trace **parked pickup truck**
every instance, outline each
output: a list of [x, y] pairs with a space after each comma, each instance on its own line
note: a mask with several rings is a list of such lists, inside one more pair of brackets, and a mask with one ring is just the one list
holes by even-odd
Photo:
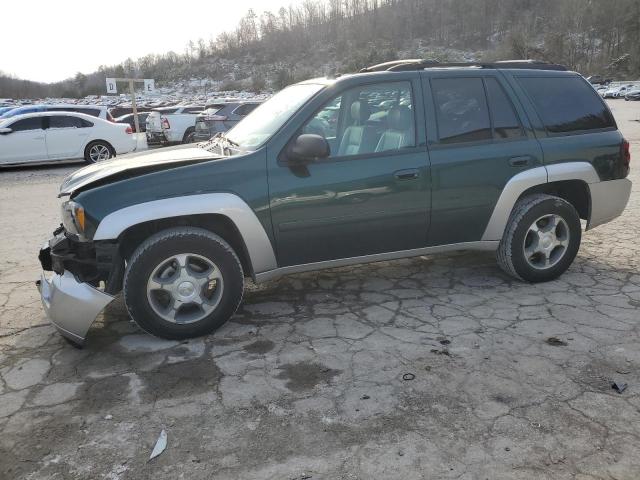
[[193, 134], [195, 133], [196, 116], [205, 109], [205, 105], [189, 105], [187, 106], [178, 106], [158, 108], [152, 111], [148, 116], [146, 122], [146, 130], [147, 142], [150, 144], [165, 144], [188, 143], [192, 141]]
[[61, 333], [76, 342], [82, 342], [95, 318], [121, 291], [130, 317], [144, 330], [164, 338], [181, 339], [210, 333], [225, 323], [241, 304], [246, 277], [258, 283], [293, 273], [460, 250], [494, 251], [499, 265], [514, 278], [528, 283], [553, 280], [569, 269], [578, 252], [583, 232], [615, 219], [624, 209], [631, 193], [629, 143], [623, 138], [607, 105], [583, 77], [558, 65], [521, 61], [465, 65], [406, 60], [371, 66], [356, 74], [310, 80], [288, 87], [272, 97], [226, 133], [215, 136], [211, 141], [142, 153], [86, 167], [66, 177], [58, 195], [68, 198], [62, 208], [62, 225], [39, 254], [44, 274], [39, 284], [44, 308]]

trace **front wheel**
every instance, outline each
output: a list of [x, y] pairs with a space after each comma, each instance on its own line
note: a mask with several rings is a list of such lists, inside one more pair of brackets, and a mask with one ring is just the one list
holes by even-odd
[[220, 327], [234, 314], [242, 299], [244, 284], [244, 277], [240, 261], [231, 247], [220, 237], [205, 229], [184, 227], [165, 230], [150, 237], [137, 248], [127, 265], [123, 287], [125, 304], [131, 317], [142, 329], [159, 337], [170, 339], [186, 339], [210, 333]]
[[513, 276], [529, 282], [543, 282], [552, 280], [558, 277], [568, 269], [577, 254], [581, 240], [581, 227], [579, 215], [573, 206], [562, 198], [544, 194], [535, 194], [523, 198], [516, 203], [499, 246], [497, 254], [498, 262], [502, 269]]

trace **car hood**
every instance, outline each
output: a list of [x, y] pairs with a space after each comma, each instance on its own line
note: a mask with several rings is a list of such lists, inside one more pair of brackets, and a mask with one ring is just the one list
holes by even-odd
[[125, 155], [112, 160], [96, 163], [76, 171], [66, 177], [60, 187], [59, 197], [69, 195], [78, 190], [97, 183], [111, 180], [115, 181], [121, 179], [156, 171], [179, 167], [188, 164], [198, 163], [222, 157], [192, 145], [182, 145], [180, 146], [160, 149]]

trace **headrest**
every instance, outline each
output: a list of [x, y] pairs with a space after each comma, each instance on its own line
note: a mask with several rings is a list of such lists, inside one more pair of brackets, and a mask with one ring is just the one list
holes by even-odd
[[351, 105], [350, 114], [351, 112], [351, 118], [361, 125], [365, 123], [369, 118], [371, 113], [369, 105], [366, 101], [354, 101]]
[[390, 109], [387, 119], [388, 129], [394, 130], [405, 131], [410, 129], [413, 119], [412, 113], [410, 109], [406, 106], [397, 106]]

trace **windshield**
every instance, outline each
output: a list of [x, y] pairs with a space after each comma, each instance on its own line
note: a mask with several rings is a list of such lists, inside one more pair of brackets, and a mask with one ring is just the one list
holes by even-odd
[[251, 150], [260, 146], [278, 130], [303, 104], [325, 86], [320, 84], [297, 84], [284, 89], [254, 110], [225, 135], [229, 140], [243, 149]]

